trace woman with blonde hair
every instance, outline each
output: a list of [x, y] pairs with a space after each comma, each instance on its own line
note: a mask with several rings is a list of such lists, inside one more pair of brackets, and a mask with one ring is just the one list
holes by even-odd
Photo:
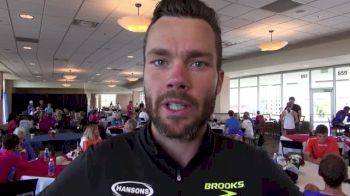
[[92, 145], [98, 144], [98, 143], [102, 142], [102, 139], [101, 139], [98, 127], [96, 124], [92, 124], [87, 126], [84, 132], [80, 142], [80, 147], [81, 147], [83, 152], [84, 152]]

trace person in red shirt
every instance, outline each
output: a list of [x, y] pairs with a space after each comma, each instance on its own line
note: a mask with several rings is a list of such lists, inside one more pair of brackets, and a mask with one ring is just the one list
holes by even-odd
[[81, 137], [80, 147], [81, 147], [83, 152], [84, 152], [92, 145], [94, 145], [102, 142], [102, 139], [101, 139], [99, 130], [97, 125], [96, 124], [92, 124], [88, 126], [87, 127], [84, 132], [82, 139]]
[[[17, 135], [13, 134], [9, 135], [7, 135], [3, 136], [3, 140], [2, 144], [3, 146], [0, 150], [0, 183], [5, 183], [9, 181], [10, 179], [12, 182], [14, 175], [15, 170], [26, 169], [30, 166], [26, 160], [26, 154], [24, 149], [23, 149], [19, 146], [20, 142], [20, 141]], [[20, 154], [19, 155], [15, 152], [20, 152]]]
[[306, 160], [314, 163], [319, 164], [322, 158], [329, 154], [333, 154], [340, 155], [338, 146], [336, 138], [330, 137], [328, 137], [328, 128], [324, 125], [321, 124], [316, 127], [316, 137], [312, 138], [311, 138], [307, 141], [307, 145], [305, 149], [305, 158]]

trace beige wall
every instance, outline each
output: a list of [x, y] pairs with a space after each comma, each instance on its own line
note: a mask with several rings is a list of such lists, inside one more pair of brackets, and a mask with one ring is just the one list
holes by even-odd
[[133, 91], [132, 95], [132, 99], [135, 106], [136, 104], [137, 102], [139, 105], [140, 101], [140, 91]]
[[126, 110], [126, 108], [130, 100], [132, 100], [132, 94], [118, 94], [117, 97], [117, 102], [119, 102], [121, 104], [122, 110]]
[[62, 89], [57, 88], [51, 89], [53, 88], [14, 88], [13, 93], [33, 94], [85, 94], [84, 89], [74, 89], [68, 88], [70, 89], [60, 88]]
[[222, 88], [220, 94], [216, 97], [216, 101], [215, 106], [214, 113], [227, 113], [227, 112], [229, 109], [229, 94], [230, 90], [229, 88], [230, 78], [229, 78], [225, 76], [224, 79], [222, 86]]

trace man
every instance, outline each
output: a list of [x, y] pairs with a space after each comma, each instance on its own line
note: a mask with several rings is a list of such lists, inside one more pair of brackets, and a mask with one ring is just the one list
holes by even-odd
[[350, 115], [349, 113], [350, 107], [346, 106], [343, 108], [344, 109], [337, 112], [335, 117], [332, 121], [332, 125], [336, 127], [344, 128], [345, 132], [348, 133], [349, 133], [349, 125], [345, 125], [344, 122], [346, 116], [347, 118], [347, 122], [350, 122]]
[[228, 112], [229, 117], [225, 122], [225, 131], [228, 132], [230, 130], [234, 131], [235, 130], [240, 130], [240, 123], [236, 117], [234, 117], [234, 111], [230, 110]]
[[147, 112], [150, 116], [150, 122], [143, 130], [116, 137], [90, 149], [70, 165], [42, 195], [193, 195], [299, 195], [296, 187], [284, 173], [274, 165], [267, 155], [243, 143], [231, 140], [211, 132], [207, 122], [214, 109], [216, 95], [220, 92], [224, 74], [221, 68], [221, 33], [214, 10], [197, 0], [163, 0], [156, 7], [151, 24], [145, 37], [144, 54], [144, 83], [146, 106]]
[[44, 103], [44, 100], [40, 99], [39, 102], [39, 106], [37, 107], [40, 107], [41, 111], [44, 111], [46, 107]]
[[[299, 121], [302, 114], [301, 113], [301, 107], [297, 104], [295, 104], [295, 98], [293, 97], [289, 97], [289, 102], [287, 102], [291, 104], [291, 109], [297, 113], [298, 118], [298, 122], [295, 122], [295, 130], [299, 130]], [[286, 111], [287, 107], [287, 105], [285, 109]]]
[[51, 103], [48, 103], [48, 104], [44, 111], [49, 115], [51, 115], [52, 117], [53, 111], [54, 113]]
[[128, 120], [127, 121], [124, 126], [123, 129], [123, 133], [129, 133], [135, 131], [135, 130], [137, 127], [137, 121], [133, 118], [132, 118]]
[[[318, 173], [323, 179], [325, 183], [325, 188], [321, 191], [320, 188], [313, 184], [308, 184], [306, 185], [304, 191], [305, 189], [304, 195], [306, 196], [323, 195], [329, 195], [346, 196], [342, 189], [342, 182], [347, 179], [348, 175], [348, 169], [344, 160], [340, 157], [333, 154], [330, 154], [325, 157], [321, 161], [319, 166]], [[322, 194], [317, 194], [317, 193], [321, 193]]]
[[30, 100], [28, 105], [27, 108], [28, 115], [33, 115], [35, 110], [34, 106], [33, 106], [34, 104], [33, 100]]
[[292, 134], [294, 133], [296, 128], [296, 124], [298, 124], [298, 118], [297, 113], [293, 110], [292, 109], [292, 104], [288, 102], [287, 105], [286, 109], [282, 112], [281, 116], [281, 120], [283, 128], [283, 135]]
[[330, 154], [334, 154], [339, 155], [339, 150], [336, 138], [330, 137], [328, 137], [328, 128], [324, 125], [321, 124], [316, 127], [316, 138], [310, 138], [307, 142], [307, 144], [305, 150], [305, 158], [306, 160], [314, 163], [319, 164], [322, 158], [327, 155]]

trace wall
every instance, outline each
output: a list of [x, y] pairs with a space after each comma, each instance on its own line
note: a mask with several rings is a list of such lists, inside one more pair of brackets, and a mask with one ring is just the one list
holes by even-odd
[[137, 102], [139, 105], [140, 101], [140, 91], [133, 91], [132, 96], [133, 103], [135, 106]]
[[221, 92], [220, 93], [216, 98], [215, 106], [214, 111], [214, 113], [226, 113], [229, 109], [229, 99], [230, 87], [229, 89], [230, 78], [229, 78], [225, 76], [224, 79], [222, 86]]
[[126, 110], [126, 108], [130, 100], [132, 100], [132, 94], [118, 94], [117, 97], [117, 102], [119, 102], [121, 104], [122, 110]]

